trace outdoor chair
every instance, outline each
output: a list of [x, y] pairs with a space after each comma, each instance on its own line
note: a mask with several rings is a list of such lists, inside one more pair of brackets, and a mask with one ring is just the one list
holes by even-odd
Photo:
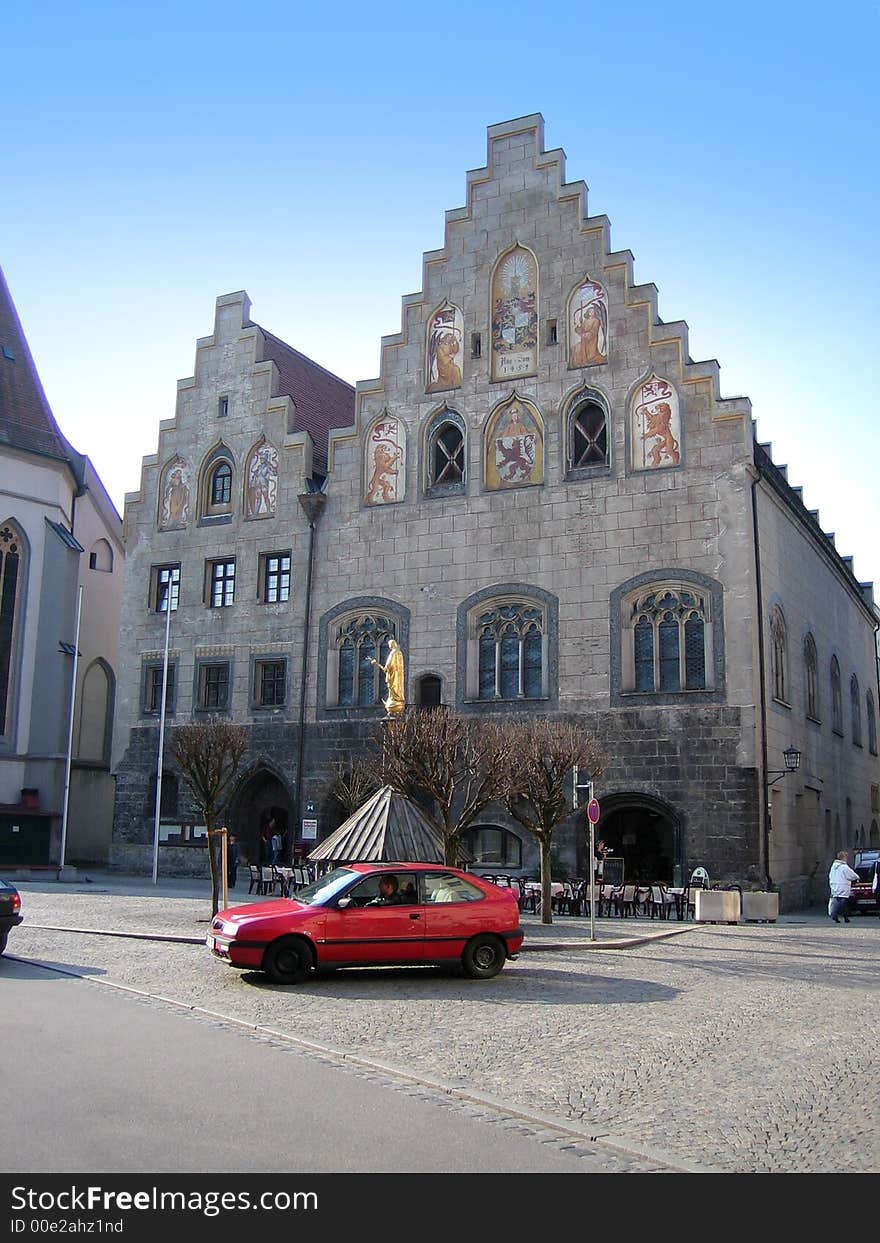
[[614, 911], [618, 916], [623, 917], [629, 915], [635, 915], [635, 897], [636, 887], [633, 885], [624, 885], [617, 888], [614, 893], [612, 899], [612, 903]]
[[650, 914], [652, 919], [656, 917], [664, 919], [669, 918], [671, 908], [675, 905], [675, 897], [667, 892], [665, 886], [661, 883], [651, 885]]
[[634, 914], [637, 916], [642, 915], [647, 916], [650, 911], [650, 907], [651, 891], [649, 886], [637, 886], [635, 891], [634, 904]]
[[284, 884], [283, 877], [271, 866], [263, 866], [261, 869], [261, 891], [264, 895], [273, 894], [277, 888], [278, 892], [283, 895], [284, 891]]
[[250, 880], [248, 893], [253, 893], [255, 890], [258, 894], [262, 893], [262, 880], [259, 866], [254, 865], [249, 865], [249, 872]]

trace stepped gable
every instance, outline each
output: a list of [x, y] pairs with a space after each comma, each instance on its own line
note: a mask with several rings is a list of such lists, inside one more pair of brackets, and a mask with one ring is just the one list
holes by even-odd
[[251, 324], [259, 328], [265, 339], [263, 359], [273, 361], [278, 368], [280, 381], [279, 394], [290, 396], [295, 406], [295, 431], [309, 431], [314, 445], [314, 468], [321, 473], [326, 472], [328, 439], [330, 428], [352, 425], [354, 417], [354, 388], [275, 336], [259, 324]]
[[81, 477], [83, 460], [64, 438], [52, 414], [3, 273], [0, 268], [0, 442], [15, 448], [58, 459], [68, 463], [77, 479]]

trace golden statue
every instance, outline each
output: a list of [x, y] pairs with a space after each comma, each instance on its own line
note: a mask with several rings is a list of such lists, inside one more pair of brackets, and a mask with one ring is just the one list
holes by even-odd
[[374, 658], [370, 658], [371, 662], [381, 669], [385, 677], [387, 689], [387, 698], [382, 702], [388, 716], [399, 716], [403, 711], [405, 706], [404, 693], [404, 657], [399, 645], [395, 639], [390, 639], [389, 644], [389, 655], [384, 666]]

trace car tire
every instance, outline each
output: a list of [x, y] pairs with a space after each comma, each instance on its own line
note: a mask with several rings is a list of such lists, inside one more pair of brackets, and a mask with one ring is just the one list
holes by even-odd
[[281, 938], [269, 945], [264, 955], [263, 968], [270, 980], [274, 983], [285, 985], [299, 983], [309, 975], [313, 966], [313, 957], [311, 951], [304, 941], [297, 938]]
[[506, 958], [506, 949], [499, 937], [489, 934], [484, 934], [472, 938], [465, 947], [462, 957], [462, 965], [466, 974], [473, 979], [487, 979], [495, 977], [503, 968]]

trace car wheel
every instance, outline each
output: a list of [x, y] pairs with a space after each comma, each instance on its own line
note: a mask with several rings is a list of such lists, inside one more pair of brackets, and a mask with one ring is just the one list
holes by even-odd
[[466, 945], [462, 958], [462, 964], [467, 976], [478, 979], [488, 979], [497, 975], [503, 968], [506, 957], [506, 950], [501, 940], [496, 936], [485, 934], [474, 938]]
[[280, 984], [292, 984], [300, 982], [310, 973], [313, 964], [311, 952], [303, 941], [293, 938], [282, 938], [270, 945], [265, 952], [263, 966], [264, 970], [272, 982]]

